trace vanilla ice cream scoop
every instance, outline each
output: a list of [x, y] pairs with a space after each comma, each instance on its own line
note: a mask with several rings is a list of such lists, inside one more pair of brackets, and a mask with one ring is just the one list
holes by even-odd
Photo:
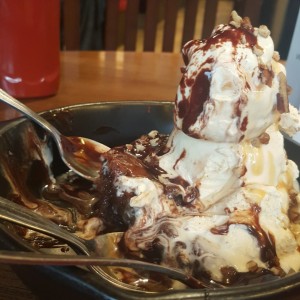
[[219, 142], [238, 142], [244, 139], [248, 140], [259, 136], [273, 123], [279, 121], [280, 113], [288, 111], [286, 87], [283, 83], [285, 79], [285, 71], [283, 66], [275, 60], [278, 56], [274, 49], [274, 45], [268, 29], [264, 26], [253, 28], [248, 19], [242, 19], [233, 12], [231, 24], [227, 25], [219, 25], [208, 39], [190, 41], [183, 48], [183, 55], [186, 66], [183, 71], [183, 75], [177, 92], [175, 121], [176, 127], [186, 134], [195, 138]]

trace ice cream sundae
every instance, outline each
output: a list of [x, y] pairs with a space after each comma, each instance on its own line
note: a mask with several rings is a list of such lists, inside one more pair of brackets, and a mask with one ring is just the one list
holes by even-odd
[[278, 277], [300, 270], [300, 197], [297, 179], [299, 173], [296, 164], [288, 158], [284, 149], [284, 138], [282, 132], [291, 135], [300, 130], [299, 112], [288, 103], [288, 90], [285, 71], [266, 26], [253, 27], [249, 19], [240, 17], [236, 12], [232, 12], [229, 24], [216, 26], [209, 38], [202, 40], [193, 40], [185, 44], [182, 51], [185, 65], [182, 69], [182, 77], [176, 95], [174, 111], [174, 127], [169, 136], [154, 130], [129, 144], [112, 148], [99, 156], [102, 164], [99, 179], [93, 184], [82, 185], [76, 175], [58, 178], [42, 192], [46, 199], [59, 195], [60, 200], [71, 202], [78, 212], [72, 215], [68, 210], [45, 201], [30, 207], [39, 213], [71, 229], [83, 238], [89, 239], [106, 232], [123, 230], [124, 234], [119, 246], [124, 255], [185, 270], [196, 277], [210, 279], [226, 284], [235, 284], [246, 276], [258, 276], [270, 273]]
[[182, 78], [177, 91], [174, 115], [174, 128], [168, 139], [153, 131], [129, 145], [115, 148], [102, 155], [103, 164], [98, 189], [109, 208], [99, 205], [106, 215], [114, 215], [119, 222], [125, 225], [124, 247], [130, 255], [174, 267], [183, 268], [197, 276], [207, 276], [217, 281], [231, 283], [238, 279], [241, 273], [261, 273], [270, 272], [277, 275], [298, 271], [300, 267], [299, 205], [298, 170], [296, 165], [286, 157], [281, 130], [294, 133], [299, 129], [298, 112], [288, 105], [287, 87], [284, 66], [280, 63], [267, 27], [254, 28], [247, 17], [243, 19], [233, 11], [229, 25], [218, 25], [208, 39], [191, 41], [184, 45], [182, 52], [185, 65], [182, 69]]

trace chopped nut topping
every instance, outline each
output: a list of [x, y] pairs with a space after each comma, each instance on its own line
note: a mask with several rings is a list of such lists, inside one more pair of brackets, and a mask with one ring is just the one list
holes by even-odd
[[229, 24], [237, 28], [241, 27], [240, 26], [240, 23], [238, 23], [234, 21], [230, 21]]
[[263, 37], [266, 38], [269, 36], [270, 36], [270, 31], [266, 25], [261, 25], [258, 29], [258, 34]]
[[272, 273], [276, 276], [278, 276], [282, 277], [286, 275], [283, 269], [282, 269], [278, 267], [272, 267], [271, 269]]
[[148, 133], [148, 136], [152, 138], [155, 138], [157, 136], [158, 132], [157, 130], [152, 130], [152, 131]]
[[265, 132], [266, 133], [262, 133], [259, 137], [255, 138], [254, 137], [251, 141], [251, 145], [257, 148], [258, 148], [263, 144], [268, 144], [270, 139], [270, 138], [269, 134]]
[[133, 149], [133, 145], [131, 144], [126, 144], [126, 147], [129, 151]]
[[278, 51], [274, 51], [273, 56], [272, 58], [276, 61], [278, 62], [280, 59], [280, 55]]
[[150, 145], [153, 146], [153, 147], [158, 145], [158, 140], [160, 139], [156, 138], [155, 139], [151, 139], [150, 141]]
[[231, 15], [231, 19], [230, 24], [236, 27], [237, 28], [241, 27], [241, 24], [243, 20], [242, 17], [239, 16], [235, 10], [233, 11], [232, 11]]
[[242, 20], [241, 27], [247, 30], [251, 30], [252, 29], [252, 25], [250, 19], [248, 17], [244, 17]]
[[246, 39], [245, 35], [242, 35], [241, 38], [241, 42], [242, 44], [246, 44]]
[[136, 150], [139, 152], [141, 152], [145, 150], [145, 146], [144, 146], [140, 144], [136, 144]]
[[268, 133], [265, 132], [263, 133], [259, 136], [259, 140], [261, 144], [268, 144], [270, 139], [270, 137]]
[[237, 167], [233, 169], [233, 173], [236, 177], [240, 178], [241, 176], [245, 175], [245, 174], [247, 170], [245, 166], [239, 166], [241, 167]]
[[257, 263], [253, 261], [249, 261], [246, 266], [247, 266], [248, 270], [251, 272], [255, 272], [258, 268], [258, 267]]
[[253, 28], [250, 19], [247, 17], [245, 17], [243, 18], [238, 15], [236, 11], [232, 11], [231, 16], [231, 18], [229, 24], [237, 28], [243, 27], [242, 28], [247, 30], [251, 32], [253, 32]]

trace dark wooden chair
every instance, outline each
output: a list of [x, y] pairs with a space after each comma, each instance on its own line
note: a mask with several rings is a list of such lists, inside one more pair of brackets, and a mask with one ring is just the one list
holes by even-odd
[[[103, 35], [104, 50], [117, 50], [120, 40], [120, 25], [119, 20], [122, 14], [123, 21], [122, 28], [123, 47], [125, 51], [135, 51], [137, 38], [138, 26], [138, 16], [140, 12], [141, 5], [141, 1], [144, 1], [145, 7], [144, 12], [144, 34], [143, 51], [154, 51], [156, 38], [159, 10], [163, 4], [163, 14], [164, 22], [162, 48], [162, 52], [173, 52], [174, 46], [175, 34], [182, 34], [182, 44], [183, 44], [194, 37], [198, 4], [199, 0], [164, 0], [127, 0], [127, 6], [125, 10], [121, 12], [119, 8], [119, 0], [106, 0], [106, 6]], [[80, 0], [63, 0], [62, 5], [63, 34], [64, 40], [64, 49], [69, 50], [78, 50], [80, 47]], [[215, 25], [219, 0], [205, 0], [205, 10], [202, 27], [202, 33], [199, 38], [208, 37]], [[243, 16], [249, 16], [256, 26], [259, 14], [258, 13], [262, 0], [234, 0], [235, 9]], [[184, 7], [184, 21], [182, 33], [175, 32], [179, 3]]]
[[[175, 0], [165, 0], [163, 4], [165, 9], [163, 13], [164, 23], [162, 49], [163, 52], [173, 52], [175, 36], [179, 32], [175, 32], [177, 15], [179, 6], [179, 2]], [[145, 0], [146, 4], [145, 13], [143, 51], [154, 51], [155, 45], [159, 12], [159, 6], [162, 1], [158, 0]], [[136, 49], [137, 32], [138, 26], [139, 0], [128, 0], [127, 8], [125, 12], [124, 33], [124, 51], [135, 51]], [[116, 20], [118, 17], [118, 0], [109, 0], [107, 3], [104, 42], [106, 50], [116, 50], [118, 43], [118, 26], [117, 22], [109, 22], [109, 20]], [[185, 12], [183, 30], [180, 34], [182, 34], [182, 44], [193, 38], [195, 29], [197, 10], [199, 0], [183, 0], [183, 4]], [[203, 22], [204, 26], [204, 34], [212, 29], [215, 22], [218, 0], [207, 0], [205, 7], [205, 17]]]
[[80, 50], [80, 0], [61, 0], [61, 27], [62, 39], [61, 43], [63, 43], [62, 48], [66, 50]]

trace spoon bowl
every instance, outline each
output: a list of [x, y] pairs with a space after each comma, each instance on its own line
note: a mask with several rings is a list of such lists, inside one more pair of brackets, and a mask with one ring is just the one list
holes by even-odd
[[63, 135], [50, 123], [19, 101], [1, 89], [0, 90], [0, 100], [19, 111], [46, 130], [54, 139], [58, 147], [59, 152], [64, 163], [72, 170], [79, 175], [91, 181], [95, 181], [98, 177], [101, 164], [99, 157], [101, 153], [107, 152], [110, 148], [103, 144], [84, 137], [68, 137]]

